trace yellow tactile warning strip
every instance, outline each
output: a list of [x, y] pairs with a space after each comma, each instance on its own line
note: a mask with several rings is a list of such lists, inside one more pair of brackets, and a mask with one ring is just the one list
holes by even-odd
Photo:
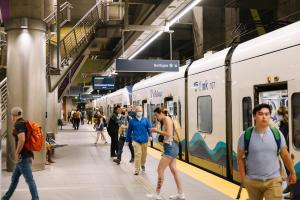
[[[239, 186], [219, 177], [193, 166], [181, 161], [177, 160], [177, 167], [179, 171], [211, 187], [234, 199], [236, 198], [239, 188]], [[148, 148], [148, 154], [160, 160], [161, 154], [162, 153], [152, 148]], [[248, 196], [246, 191], [247, 190], [243, 189], [241, 195], [241, 200], [246, 200]]]

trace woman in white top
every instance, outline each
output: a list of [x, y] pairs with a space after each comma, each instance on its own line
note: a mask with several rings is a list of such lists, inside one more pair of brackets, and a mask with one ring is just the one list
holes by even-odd
[[156, 194], [154, 194], [146, 195], [150, 198], [155, 199], [162, 199], [160, 195], [161, 188], [164, 180], [164, 172], [168, 165], [174, 177], [177, 188], [177, 194], [170, 196], [170, 199], [185, 199], [185, 196], [182, 190], [181, 182], [179, 178], [178, 172], [176, 168], [176, 158], [179, 152], [178, 144], [176, 144], [173, 140], [173, 123], [171, 118], [167, 116], [162, 112], [161, 108], [157, 108], [154, 110], [154, 114], [158, 122], [159, 121], [163, 126], [163, 130], [159, 130], [156, 128], [151, 128], [150, 131], [155, 132], [163, 136], [164, 136], [163, 144], [164, 150], [160, 161], [158, 167], [157, 171], [158, 173], [158, 180], [156, 190]]

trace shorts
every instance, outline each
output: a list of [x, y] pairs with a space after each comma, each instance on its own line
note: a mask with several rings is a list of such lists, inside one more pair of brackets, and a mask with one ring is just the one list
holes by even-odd
[[96, 128], [96, 131], [103, 131], [104, 129], [104, 127], [102, 126], [100, 126]]
[[179, 147], [178, 146], [175, 142], [171, 142], [170, 144], [166, 143], [163, 144], [164, 150], [163, 154], [162, 155], [162, 156], [174, 159], [178, 156], [179, 151]]

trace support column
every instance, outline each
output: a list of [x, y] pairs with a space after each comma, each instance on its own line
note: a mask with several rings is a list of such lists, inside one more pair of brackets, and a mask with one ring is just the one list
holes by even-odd
[[[12, 171], [14, 167], [14, 155], [16, 147], [12, 132], [13, 124], [11, 120], [10, 110], [15, 106], [20, 106], [24, 112], [24, 118], [35, 121], [41, 125], [45, 132], [46, 117], [46, 37], [45, 33], [46, 29], [46, 25], [42, 20], [44, 16], [44, 1], [36, 0], [10, 0], [10, 19], [6, 25], [6, 29], [8, 38], [7, 43], [7, 57], [8, 111], [8, 116], [7, 157], [7, 170]], [[42, 151], [34, 153], [35, 158], [33, 162], [32, 170], [43, 170], [45, 167], [45, 147]]]
[[204, 52], [203, 51], [203, 7], [196, 7], [194, 8], [193, 9], [193, 31], [194, 49], [194, 60], [196, 60], [202, 57], [203, 57]]
[[224, 18], [225, 14], [225, 9], [216, 7], [194, 7], [193, 10], [193, 27], [194, 49], [194, 60], [201, 58], [209, 50], [215, 51], [224, 49], [226, 45], [222, 45], [215, 47], [220, 44], [225, 42], [225, 22]]
[[225, 42], [225, 18], [224, 20], [225, 13], [225, 9], [221, 7], [204, 7], [203, 10], [203, 35], [204, 43], [203, 47], [204, 53], [208, 51], [209, 50], [217, 51], [221, 50], [225, 48], [225, 44], [223, 45], [219, 45]]
[[57, 115], [58, 105], [58, 88], [56, 88], [52, 93], [48, 93], [47, 98], [47, 113], [46, 128], [46, 132], [52, 132], [57, 133], [58, 131], [57, 121], [58, 121]]
[[[58, 88], [57, 88], [52, 92], [49, 91], [49, 82], [46, 83], [48, 83], [47, 92], [47, 113], [46, 128], [46, 132], [52, 132], [57, 133], [58, 131], [58, 125], [57, 121], [58, 121], [57, 115], [58, 109]], [[50, 52], [50, 66], [56, 66], [57, 64], [57, 50], [55, 46], [51, 44], [50, 48], [48, 48]]]
[[232, 32], [234, 31], [239, 24], [239, 8], [225, 8], [225, 41], [231, 41], [237, 34]]

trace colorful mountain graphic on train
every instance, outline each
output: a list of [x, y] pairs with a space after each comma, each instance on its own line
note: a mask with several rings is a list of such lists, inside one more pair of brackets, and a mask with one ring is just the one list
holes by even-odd
[[[192, 155], [212, 162], [223, 166], [226, 167], [226, 143], [222, 141], [219, 141], [213, 149], [210, 149], [203, 138], [200, 133], [195, 133], [192, 139], [190, 140], [189, 145], [189, 151]], [[234, 170], [237, 170], [237, 155], [234, 151], [233, 154], [233, 166]], [[183, 149], [185, 148], [185, 141], [182, 141]]]

